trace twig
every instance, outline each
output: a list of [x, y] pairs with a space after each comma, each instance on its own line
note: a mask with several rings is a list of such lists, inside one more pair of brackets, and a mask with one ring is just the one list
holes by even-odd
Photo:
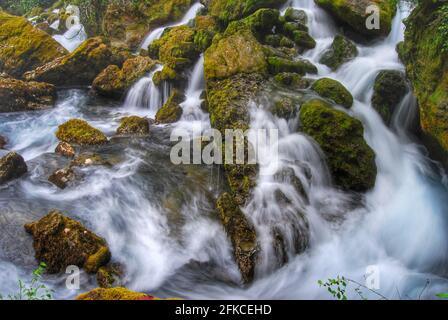
[[389, 300], [389, 299], [380, 293], [374, 290], [367, 287], [368, 286], [363, 285], [360, 283], [354, 280], [346, 278], [346, 280], [355, 284], [358, 285], [358, 286], [368, 290], [373, 293], [379, 296], [385, 300]]

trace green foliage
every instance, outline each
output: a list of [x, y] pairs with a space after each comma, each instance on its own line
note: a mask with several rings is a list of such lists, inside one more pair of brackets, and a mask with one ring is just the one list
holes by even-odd
[[347, 300], [346, 292], [347, 288], [347, 281], [344, 277], [336, 276], [338, 277], [334, 279], [330, 278], [325, 282], [321, 281], [323, 280], [318, 280], [318, 283], [320, 287], [326, 288], [329, 293], [335, 298], [338, 300]]
[[443, 299], [448, 299], [448, 293], [439, 293], [441, 294], [437, 294], [436, 296]]
[[[18, 281], [19, 291], [15, 294], [7, 296], [9, 300], [53, 300], [53, 290], [46, 287], [41, 281], [42, 275], [47, 267], [45, 263], [41, 262], [38, 268], [32, 272], [32, 278], [29, 284], [28, 284], [21, 280]], [[4, 299], [0, 295], [0, 300]]]
[[442, 48], [443, 52], [448, 52], [448, 4], [444, 4], [446, 5], [441, 6], [438, 11], [440, 16], [441, 22], [438, 28], [439, 34], [440, 39], [442, 43]]

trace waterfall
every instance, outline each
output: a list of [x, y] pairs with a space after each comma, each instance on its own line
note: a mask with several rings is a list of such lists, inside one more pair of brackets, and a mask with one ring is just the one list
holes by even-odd
[[[87, 39], [87, 35], [84, 28], [83, 24], [76, 24], [69, 28], [64, 34], [60, 35], [54, 35], [53, 38], [58, 42], [65, 48], [70, 52], [72, 52], [79, 47], [79, 45], [83, 43]], [[57, 29], [59, 26], [59, 22], [57, 25], [50, 26]]]
[[191, 19], [195, 18], [199, 10], [203, 8], [203, 5], [198, 2], [192, 5], [192, 6], [187, 12], [184, 16], [179, 22], [171, 24], [169, 24], [165, 26], [157, 28], [150, 32], [145, 38], [140, 47], [143, 49], [147, 49], [150, 44], [154, 41], [160, 38], [165, 30], [165, 29], [182, 25], [187, 24]]

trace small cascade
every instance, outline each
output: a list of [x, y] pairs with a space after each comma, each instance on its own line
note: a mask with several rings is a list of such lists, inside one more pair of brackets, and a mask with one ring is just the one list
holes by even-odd
[[[80, 44], [87, 40], [87, 35], [84, 26], [81, 24], [76, 24], [69, 28], [64, 34], [60, 35], [54, 35], [53, 38], [58, 42], [65, 48], [70, 52], [72, 52], [78, 48]], [[53, 24], [50, 27], [58, 29], [59, 23]], [[55, 23], [59, 21], [58, 19]]]
[[165, 29], [182, 25], [187, 24], [191, 19], [195, 18], [199, 10], [203, 8], [203, 5], [198, 2], [192, 5], [192, 6], [187, 12], [184, 16], [179, 22], [171, 24], [161, 27], [157, 28], [149, 33], [145, 38], [140, 47], [146, 50], [151, 43], [156, 40], [160, 38], [165, 30]]

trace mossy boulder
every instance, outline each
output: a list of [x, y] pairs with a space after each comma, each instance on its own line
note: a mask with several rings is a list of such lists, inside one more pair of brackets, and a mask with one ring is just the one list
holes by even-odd
[[297, 22], [302, 24], [305, 25], [308, 23], [308, 18], [306, 12], [303, 10], [296, 9], [291, 7], [290, 7], [286, 9], [284, 16], [285, 21], [290, 22]]
[[375, 79], [374, 89], [374, 93], [372, 97], [372, 105], [382, 117], [386, 124], [389, 124], [394, 110], [405, 96], [408, 91], [408, 87], [405, 75], [403, 72], [396, 70], [382, 70]]
[[272, 56], [267, 59], [268, 64], [269, 72], [274, 75], [281, 73], [296, 73], [301, 75], [305, 75], [306, 73], [317, 74], [318, 70], [312, 63], [307, 60], [292, 60], [276, 56]]
[[11, 152], [6, 155], [0, 159], [0, 184], [3, 184], [12, 180], [19, 178], [27, 172], [27, 166], [23, 157], [15, 152]]
[[279, 84], [283, 86], [288, 87], [300, 89], [305, 89], [311, 86], [312, 80], [304, 78], [303, 77], [303, 76], [297, 73], [285, 72], [281, 73], [278, 73], [278, 74], [274, 76], [274, 81]]
[[219, 27], [215, 18], [208, 15], [204, 16], [200, 15], [195, 18], [194, 23], [195, 34], [194, 35], [194, 44], [197, 50], [204, 53], [206, 49], [211, 45], [213, 38], [219, 30]]
[[363, 137], [364, 131], [362, 124], [359, 120], [353, 118], [341, 111], [335, 109], [329, 104], [321, 100], [316, 99], [307, 102], [301, 106], [300, 115], [301, 127], [303, 131], [317, 142], [324, 153], [335, 184], [342, 189], [357, 192], [364, 192], [373, 188], [375, 184], [377, 171], [375, 160], [375, 155], [372, 149], [368, 146]]
[[312, 89], [316, 92], [322, 97], [330, 99], [336, 103], [345, 107], [346, 108], [351, 108], [353, 104], [353, 97], [351, 93], [339, 82], [335, 80], [328, 78], [323, 78], [313, 82]]
[[102, 96], [119, 98], [123, 96], [128, 89], [137, 81], [147, 73], [155, 66], [156, 62], [148, 57], [136, 56], [125, 61], [121, 69], [115, 65], [110, 65], [99, 74], [93, 81], [92, 88]]
[[341, 35], [337, 35], [334, 39], [329, 49], [326, 50], [322, 56], [319, 62], [327, 66], [333, 70], [337, 70], [340, 66], [349, 61], [353, 59], [358, 55], [358, 51], [356, 45], [352, 41], [345, 37]]
[[120, 279], [123, 275], [123, 270], [122, 266], [116, 263], [111, 263], [106, 266], [100, 267], [97, 273], [97, 281], [98, 285], [102, 288], [108, 288], [117, 287], [117, 283], [119, 283]]
[[130, 117], [125, 117], [120, 120], [120, 125], [118, 129], [117, 130], [117, 134], [120, 135], [130, 135], [128, 134], [137, 135], [148, 135], [150, 131], [148, 119], [139, 117], [137, 116], [128, 116]]
[[152, 296], [148, 295], [144, 293], [136, 292], [130, 290], [122, 287], [117, 287], [115, 288], [97, 288], [90, 291], [82, 294], [77, 297], [76, 300], [129, 300], [155, 300], [156, 298]]
[[183, 110], [179, 105], [185, 100], [185, 96], [177, 90], [173, 90], [169, 98], [165, 104], [161, 107], [157, 113], [155, 118], [157, 123], [161, 123], [165, 124], [177, 122], [182, 117]]
[[0, 10], [0, 72], [5, 72], [15, 77], [20, 77], [26, 72], [34, 69], [66, 54], [66, 50], [48, 34], [41, 30], [32, 26], [25, 18], [10, 15]]
[[271, 109], [271, 112], [276, 116], [280, 118], [286, 119], [290, 119], [295, 117], [297, 113], [297, 105], [295, 100], [294, 102], [294, 99], [287, 97], [282, 97], [274, 102], [274, 104]]
[[56, 93], [56, 89], [52, 84], [33, 82], [26, 82], [19, 80], [0, 74], [0, 112], [10, 112], [25, 111], [40, 110], [54, 106], [57, 94]]
[[102, 37], [97, 37], [88, 39], [83, 43], [73, 52], [67, 55], [54, 60], [25, 74], [26, 79], [30, 81], [36, 81], [45, 82], [60, 86], [91, 85], [93, 81], [100, 72], [109, 65], [115, 62], [113, 54], [109, 46]]
[[248, 221], [239, 207], [235, 202], [232, 196], [228, 193], [223, 193], [217, 201], [217, 208], [219, 215], [233, 246], [235, 259], [241, 272], [242, 278], [244, 283], [248, 283], [252, 281], [254, 276], [257, 259], [259, 250], [259, 246], [257, 242], [256, 233], [254, 228]]
[[56, 132], [56, 137], [60, 140], [64, 142], [76, 144], [81, 145], [98, 145], [107, 143], [107, 137], [99, 130], [89, 125], [86, 121], [78, 119], [72, 119], [59, 126]]
[[[314, 0], [317, 4], [326, 10], [341, 22], [360, 34], [369, 37], [387, 36], [390, 32], [392, 28], [392, 20], [395, 15], [398, 1], [394, 0]], [[366, 25], [366, 21], [371, 14], [365, 11], [370, 5], [375, 5], [379, 7], [380, 11], [380, 29], [368, 29]]]
[[316, 47], [316, 41], [308, 34], [310, 33], [300, 30], [293, 31], [292, 36], [292, 37], [294, 41], [297, 45], [298, 46], [305, 49], [312, 49]]
[[109, 262], [111, 255], [105, 240], [84, 227], [81, 223], [65, 216], [60, 211], [51, 211], [48, 215], [37, 221], [25, 225], [25, 230], [32, 235], [36, 259], [46, 263], [48, 272], [53, 273], [65, 272], [66, 266], [75, 265], [83, 269], [89, 273], [96, 273], [101, 266], [105, 265]]

